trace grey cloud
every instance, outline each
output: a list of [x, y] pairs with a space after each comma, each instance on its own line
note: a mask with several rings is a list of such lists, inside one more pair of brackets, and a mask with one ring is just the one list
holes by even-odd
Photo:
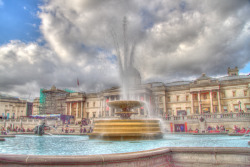
[[[115, 32], [121, 49], [123, 40], [122, 27], [122, 20], [125, 15], [128, 19], [128, 25], [129, 43], [136, 42], [135, 64], [141, 73], [143, 82], [156, 81], [168, 82], [174, 80], [183, 80], [198, 76], [204, 72], [211, 76], [226, 74], [227, 66], [243, 68], [250, 60], [249, 54], [250, 36], [249, 24], [250, 6], [248, 1], [227, 0], [219, 1], [214, 0], [197, 2], [198, 1], [144, 0], [132, 0], [126, 1], [118, 0], [88, 0], [84, 1], [80, 0], [69, 1], [55, 0], [46, 2], [41, 8], [41, 12], [38, 14], [41, 20], [40, 30], [46, 46], [41, 46], [37, 43], [26, 43], [18, 42], [0, 46], [0, 71], [0, 91], [23, 94], [27, 94], [31, 92], [39, 92], [39, 88], [50, 88], [53, 84], [60, 88], [78, 89], [76, 83], [77, 77], [80, 81], [80, 91], [99, 91], [119, 84], [118, 70], [114, 56], [115, 52], [114, 42], [112, 38], [111, 31]], [[34, 48], [27, 52], [29, 47]]]

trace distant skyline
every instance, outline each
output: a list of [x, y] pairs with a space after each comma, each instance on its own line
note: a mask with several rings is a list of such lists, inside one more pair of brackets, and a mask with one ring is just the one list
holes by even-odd
[[119, 85], [119, 81], [115, 46], [111, 33], [116, 32], [120, 47], [122, 47], [122, 20], [125, 15], [128, 19], [128, 42], [136, 42], [135, 57], [135, 65], [141, 73], [143, 83], [158, 81], [166, 83], [174, 81], [192, 80], [204, 73], [212, 77], [223, 76], [227, 74], [227, 68], [238, 66], [241, 75], [250, 74], [250, 0], [212, 0], [199, 2], [192, 0], [187, 1], [181, 0], [174, 1], [170, 0], [130, 0], [126, 1], [118, 0], [70, 0], [0, 0], [0, 93], [15, 96], [31, 98], [38, 97], [40, 88], [49, 89], [53, 85], [78, 91], [91, 92], [96, 92]]

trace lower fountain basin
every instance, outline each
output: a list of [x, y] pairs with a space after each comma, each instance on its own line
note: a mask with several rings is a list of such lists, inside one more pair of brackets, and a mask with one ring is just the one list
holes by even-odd
[[125, 119], [127, 120], [96, 120], [95, 123], [95, 127], [93, 131], [93, 133], [89, 134], [89, 138], [92, 139], [113, 140], [119, 141], [126, 140], [141, 140], [158, 139], [162, 138], [162, 134], [159, 120], [129, 120]]

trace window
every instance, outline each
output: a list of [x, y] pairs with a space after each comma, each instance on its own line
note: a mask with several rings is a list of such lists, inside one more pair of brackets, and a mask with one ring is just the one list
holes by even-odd
[[89, 107], [89, 102], [87, 102], [87, 107]]
[[179, 106], [178, 108], [176, 108], [177, 115], [182, 115], [182, 113], [181, 111], [180, 113], [181, 109]]
[[246, 112], [250, 112], [250, 104], [246, 104]]
[[226, 114], [228, 111], [227, 106], [223, 106], [223, 110]]
[[213, 98], [217, 98], [217, 93], [213, 93]]
[[[159, 102], [162, 102], [162, 97], [159, 97]], [[146, 99], [145, 98], [145, 100], [146, 100]]]
[[96, 112], [93, 112], [93, 118], [97, 117], [96, 116]]
[[239, 106], [238, 105], [234, 105], [234, 112], [239, 112]]
[[168, 102], [170, 102], [170, 96], [167, 97]]
[[216, 113], [220, 112], [218, 110], [218, 106], [214, 106], [213, 109], [214, 114], [215, 113]]
[[179, 100], [179, 96], [177, 96], [177, 103]]
[[199, 114], [199, 109], [200, 108], [196, 107], [194, 109], [195, 114]]
[[244, 96], [247, 96], [247, 90], [244, 90]]
[[189, 95], [186, 95], [186, 101], [190, 100], [189, 99]]
[[207, 94], [203, 94], [203, 98], [206, 99], [207, 99]]
[[172, 115], [172, 111], [171, 108], [168, 108], [167, 111], [169, 116]]
[[232, 91], [233, 98], [234, 97], [236, 96], [236, 91]]
[[222, 94], [221, 92], [221, 97], [224, 98], [226, 97], [226, 95], [224, 91]]
[[197, 94], [194, 94], [194, 100], [198, 100], [198, 98]]
[[93, 107], [95, 107], [95, 102], [93, 102]]

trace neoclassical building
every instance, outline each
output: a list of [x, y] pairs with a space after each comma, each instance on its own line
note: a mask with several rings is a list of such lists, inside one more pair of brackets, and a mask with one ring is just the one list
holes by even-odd
[[[136, 109], [138, 114], [132, 117], [140, 118], [149, 117], [161, 117], [183, 115], [209, 114], [218, 113], [241, 112], [250, 112], [250, 76], [244, 75], [240, 75], [237, 67], [232, 69], [228, 67], [228, 75], [223, 77], [213, 78], [203, 74], [193, 81], [180, 81], [169, 83], [164, 83], [158, 82], [143, 84], [140, 83], [134, 86], [130, 91], [130, 99], [139, 100], [146, 102], [143, 107]], [[59, 89], [52, 85], [51, 89], [41, 89], [41, 94], [40, 98], [35, 99], [33, 105], [33, 114], [56, 114], [69, 115], [73, 117], [75, 121], [79, 121], [84, 118], [111, 118], [116, 117], [115, 113], [117, 110], [108, 106], [107, 102], [121, 99], [121, 90], [118, 86], [95, 93], [85, 93]], [[1, 108], [12, 105], [10, 105], [2, 101], [1, 104]], [[23, 108], [23, 111], [17, 111], [16, 116], [25, 113]]]
[[[237, 112], [250, 112], [250, 76], [244, 75], [240, 75], [237, 67], [232, 69], [228, 67], [228, 74], [229, 75], [217, 78], [212, 78], [203, 73], [200, 77], [193, 81], [181, 81], [169, 83], [156, 83], [140, 84], [133, 88], [132, 99], [141, 100], [146, 102], [146, 106], [136, 110], [139, 112], [135, 117], [144, 117], [151, 116], [162, 117], [176, 115], [186, 115], [205, 114]], [[86, 104], [85, 109], [87, 118], [100, 117], [115, 117], [116, 109], [108, 108], [107, 102], [120, 99], [120, 88], [111, 88], [95, 94], [86, 94]]]
[[32, 102], [15, 97], [13, 97], [5, 95], [0, 94], [0, 119], [14, 119], [27, 116], [32, 115], [32, 110], [33, 106]]

